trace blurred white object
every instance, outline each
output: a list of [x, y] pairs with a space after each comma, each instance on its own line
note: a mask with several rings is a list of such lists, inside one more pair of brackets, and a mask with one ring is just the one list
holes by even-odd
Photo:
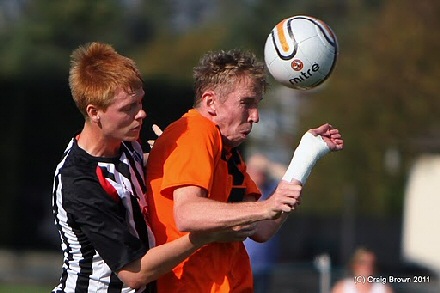
[[440, 205], [440, 154], [423, 154], [415, 162], [411, 170], [405, 192], [403, 230], [403, 257], [407, 261], [424, 265], [428, 268], [435, 271], [440, 275], [440, 254], [439, 250], [440, 244], [440, 235], [438, 225], [440, 222], [440, 212], [437, 210]]
[[331, 263], [330, 258], [328, 254], [323, 254], [318, 256], [314, 258], [314, 263], [320, 274], [320, 293], [329, 293], [330, 291], [330, 275]]

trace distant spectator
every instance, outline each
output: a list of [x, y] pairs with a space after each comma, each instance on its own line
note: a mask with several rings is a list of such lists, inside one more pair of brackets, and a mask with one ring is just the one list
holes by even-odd
[[331, 293], [393, 293], [392, 288], [386, 283], [387, 279], [383, 277], [375, 277], [375, 270], [376, 258], [374, 252], [365, 248], [358, 248], [355, 252], [350, 263], [350, 276], [336, 283]]
[[[258, 243], [248, 237], [244, 242], [245, 246], [250, 258], [254, 281], [254, 293], [266, 293], [270, 291], [273, 269], [277, 261], [279, 248], [279, 237], [276, 233], [269, 241], [262, 243]], [[271, 177], [270, 170], [270, 162], [267, 157], [259, 153], [250, 156], [247, 162], [247, 171], [250, 176], [257, 185], [262, 194], [259, 200], [266, 200], [277, 186], [277, 180]]]

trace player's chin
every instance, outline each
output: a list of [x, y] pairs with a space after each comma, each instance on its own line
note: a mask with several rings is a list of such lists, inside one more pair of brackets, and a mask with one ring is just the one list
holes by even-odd
[[246, 141], [246, 137], [244, 134], [242, 137], [238, 138], [232, 142], [232, 146], [234, 147], [238, 147], [239, 145], [245, 141]]
[[251, 132], [250, 130], [248, 131], [242, 132], [240, 138], [241, 142], [244, 142], [248, 137]]
[[131, 131], [125, 135], [123, 140], [126, 141], [135, 141], [139, 139], [140, 133], [139, 131]]

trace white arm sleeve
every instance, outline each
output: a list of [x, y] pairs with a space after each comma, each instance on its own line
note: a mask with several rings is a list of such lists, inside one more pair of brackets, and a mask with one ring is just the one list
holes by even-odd
[[296, 149], [287, 170], [282, 179], [290, 182], [294, 179], [299, 180], [303, 186], [306, 183], [307, 179], [310, 174], [312, 169], [315, 164], [319, 159], [330, 151], [329, 147], [327, 145], [320, 135], [316, 136], [308, 132], [301, 137], [301, 140], [299, 145]]

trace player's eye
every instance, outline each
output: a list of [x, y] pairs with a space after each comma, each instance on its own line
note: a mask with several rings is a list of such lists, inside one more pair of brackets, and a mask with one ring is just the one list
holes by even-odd
[[139, 103], [137, 103], [131, 103], [126, 105], [121, 109], [126, 112], [133, 110], [138, 104]]
[[258, 107], [258, 102], [254, 99], [244, 99], [240, 101], [240, 105], [241, 104], [247, 108], [254, 108]]

